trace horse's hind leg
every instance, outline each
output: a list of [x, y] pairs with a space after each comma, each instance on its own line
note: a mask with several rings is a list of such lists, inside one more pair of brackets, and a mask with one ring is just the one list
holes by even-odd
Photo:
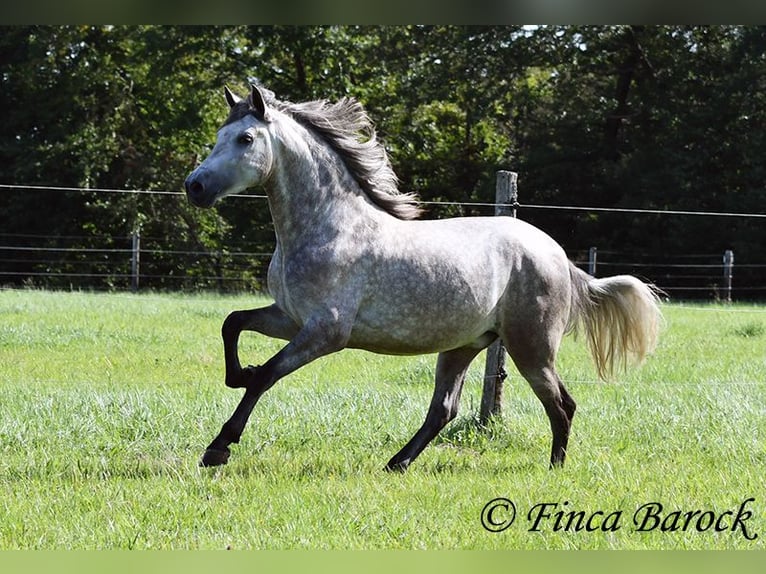
[[530, 385], [543, 406], [549, 419], [552, 433], [552, 441], [550, 461], [551, 467], [563, 465], [565, 459], [572, 421], [577, 405], [565, 388], [554, 366], [556, 344], [551, 346], [545, 341], [536, 341], [529, 331], [522, 331], [519, 336], [506, 337], [505, 345], [518, 370]]
[[552, 433], [552, 442], [550, 460], [550, 467], [562, 466], [565, 459], [572, 421], [576, 407], [575, 402], [567, 392], [555, 370], [551, 367], [535, 371], [522, 373], [527, 380], [542, 403], [549, 419]]
[[440, 353], [437, 362], [435, 388], [432, 400], [424, 423], [413, 437], [387, 464], [386, 470], [404, 471], [446, 424], [456, 416], [461, 392], [467, 370], [471, 362], [482, 348], [463, 347], [458, 349]]

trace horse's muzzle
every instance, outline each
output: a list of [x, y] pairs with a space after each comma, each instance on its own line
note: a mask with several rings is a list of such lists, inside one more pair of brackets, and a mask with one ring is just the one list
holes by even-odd
[[185, 180], [185, 188], [187, 197], [192, 204], [201, 208], [210, 208], [214, 203], [216, 198], [216, 194], [209, 191], [202, 182], [195, 178], [194, 174]]

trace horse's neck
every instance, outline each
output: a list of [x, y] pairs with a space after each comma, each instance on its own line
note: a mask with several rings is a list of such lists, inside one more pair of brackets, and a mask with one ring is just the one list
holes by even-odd
[[392, 217], [373, 205], [367, 198], [338, 156], [333, 152], [318, 146], [304, 146], [298, 149], [286, 150], [278, 164], [268, 193], [270, 206], [278, 241], [283, 252], [287, 252], [293, 247], [297, 248], [309, 243], [322, 244], [356, 234], [360, 228], [374, 228], [381, 219]]

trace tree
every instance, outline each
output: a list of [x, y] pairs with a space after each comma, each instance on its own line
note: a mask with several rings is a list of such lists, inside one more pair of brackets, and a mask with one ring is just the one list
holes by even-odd
[[[0, 34], [2, 131], [0, 135], [0, 183], [115, 189], [181, 191], [184, 178], [209, 150], [226, 110], [221, 88], [226, 84], [242, 94], [250, 80], [258, 81], [287, 101], [354, 96], [365, 105], [390, 155], [404, 191], [415, 191], [426, 201], [493, 202], [495, 171], [508, 168], [520, 173], [521, 202], [530, 204], [736, 211], [761, 211], [764, 200], [765, 115], [766, 35], [762, 26], [489, 26], [254, 26], [250, 27], [102, 26], [28, 26], [7, 28]], [[196, 285], [221, 286], [201, 277], [244, 277], [256, 288], [262, 287], [266, 257], [235, 259], [227, 251], [270, 252], [274, 239], [266, 201], [231, 199], [206, 212], [191, 208], [183, 197], [94, 192], [72, 193], [11, 190], [0, 197], [0, 231], [23, 243], [27, 236], [69, 236], [74, 247], [124, 246], [130, 233], [140, 227], [148, 250], [142, 262], [155, 287], [175, 287], [184, 283], [164, 277], [192, 277]], [[543, 227], [572, 252], [596, 245], [661, 256], [669, 250], [697, 252], [701, 236], [712, 253], [734, 246], [739, 262], [754, 257], [766, 240], [764, 226], [748, 221], [662, 217], [523, 210], [520, 216]], [[114, 260], [94, 261], [84, 254], [68, 253], [38, 266], [67, 265], [73, 270], [88, 261], [92, 272], [115, 273]], [[491, 212], [457, 205], [430, 206], [430, 217]], [[172, 252], [202, 252], [197, 259], [181, 258]], [[118, 279], [105, 277], [104, 285], [119, 285]]]

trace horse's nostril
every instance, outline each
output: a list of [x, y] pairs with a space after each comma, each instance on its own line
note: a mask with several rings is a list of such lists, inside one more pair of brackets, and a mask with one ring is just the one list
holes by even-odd
[[215, 200], [214, 194], [208, 191], [204, 182], [204, 178], [190, 177], [184, 183], [188, 200], [194, 205], [198, 207], [208, 208], [212, 206]]
[[191, 196], [196, 197], [200, 196], [204, 191], [204, 185], [197, 180], [191, 182], [187, 181], [185, 183], [187, 194]]

